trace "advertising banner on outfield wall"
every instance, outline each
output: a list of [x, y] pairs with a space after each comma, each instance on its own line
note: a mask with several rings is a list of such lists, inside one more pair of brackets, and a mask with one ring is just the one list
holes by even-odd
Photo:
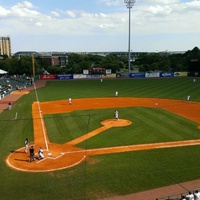
[[100, 79], [101, 77], [101, 75], [99, 74], [95, 75], [86, 75], [86, 78], [89, 79]]
[[131, 73], [130, 76], [130, 78], [145, 78], [145, 73]]
[[174, 72], [161, 72], [160, 75], [160, 77], [173, 77], [174, 76]]
[[89, 70], [83, 70], [83, 74], [85, 75], [89, 74]]
[[174, 77], [183, 77], [188, 76], [188, 72], [174, 72]]
[[200, 77], [200, 72], [188, 72], [188, 76], [196, 77]]
[[40, 75], [40, 79], [47, 80], [52, 79], [56, 79], [57, 75], [55, 74], [42, 74], [44, 75]]
[[73, 77], [73, 79], [86, 79], [86, 76], [88, 75], [80, 74], [74, 74]]
[[112, 70], [110, 69], [106, 69], [106, 74], [111, 74], [112, 72]]
[[116, 78], [116, 74], [105, 74], [107, 75], [102, 75], [102, 78], [105, 79], [112, 78]]
[[61, 80], [64, 79], [73, 79], [73, 75], [71, 74], [65, 74], [63, 75], [57, 75], [57, 78], [55, 78]]
[[117, 73], [116, 76], [116, 78], [130, 78], [130, 74], [128, 73], [124, 74], [120, 73]]
[[150, 73], [145, 73], [145, 77], [147, 78], [151, 78], [160, 77], [160, 73], [158, 72], [154, 72]]

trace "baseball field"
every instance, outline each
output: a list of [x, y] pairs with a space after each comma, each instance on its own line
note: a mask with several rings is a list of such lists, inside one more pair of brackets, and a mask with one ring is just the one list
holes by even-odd
[[[199, 93], [200, 79], [193, 83], [193, 78], [162, 78], [160, 79], [128, 79], [110, 80], [106, 79], [102, 82], [98, 80], [82, 80], [48, 81], [45, 87], [37, 88], [23, 95], [19, 100], [15, 102], [11, 111], [6, 110], [0, 114], [1, 125], [0, 134], [0, 149], [1, 163], [0, 167], [1, 189], [1, 199], [24, 199], [28, 197], [33, 199], [104, 199], [115, 196], [119, 196], [138, 192], [191, 180], [199, 179], [199, 168], [200, 132], [199, 128], [200, 118], [200, 97]], [[29, 163], [29, 154], [24, 153], [24, 140], [28, 138], [36, 153], [34, 162]], [[37, 160], [37, 151], [41, 145], [44, 150], [45, 159]], [[119, 120], [115, 120], [114, 113], [117, 109], [119, 113]], [[68, 102], [68, 97], [72, 97], [72, 106]], [[119, 96], [115, 98], [115, 91], [119, 91]], [[190, 95], [190, 101], [186, 101], [188, 95]]]

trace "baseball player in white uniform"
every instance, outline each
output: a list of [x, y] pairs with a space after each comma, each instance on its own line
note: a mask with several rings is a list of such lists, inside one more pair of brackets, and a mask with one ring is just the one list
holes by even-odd
[[115, 110], [114, 116], [115, 114], [115, 118], [118, 122], [119, 118], [119, 115], [117, 110]]
[[68, 98], [68, 101], [71, 106], [72, 103], [72, 98]]
[[42, 147], [40, 147], [38, 151], [38, 157], [39, 161], [40, 159], [44, 159], [44, 156]]
[[24, 152], [27, 153], [28, 151], [29, 142], [27, 138], [26, 137], [25, 143], [25, 147]]
[[187, 96], [187, 101], [191, 100], [190, 99], [190, 95]]

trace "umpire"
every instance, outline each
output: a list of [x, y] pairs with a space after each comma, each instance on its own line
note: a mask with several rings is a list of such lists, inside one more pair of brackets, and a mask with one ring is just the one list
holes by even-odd
[[30, 162], [34, 161], [34, 149], [32, 145], [30, 149], [29, 148], [30, 154]]

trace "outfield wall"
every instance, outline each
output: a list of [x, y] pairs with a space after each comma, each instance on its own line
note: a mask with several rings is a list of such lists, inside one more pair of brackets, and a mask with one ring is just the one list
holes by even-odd
[[50, 80], [55, 79], [59, 80], [74, 79], [106, 79], [125, 78], [150, 78], [175, 77], [182, 77], [193, 76], [200, 77], [200, 72], [189, 72], [191, 73], [185, 72], [147, 72], [145, 73], [119, 73], [102, 75], [100, 74], [89, 75], [79, 74], [46, 74], [40, 75], [40, 79], [45, 80]]

